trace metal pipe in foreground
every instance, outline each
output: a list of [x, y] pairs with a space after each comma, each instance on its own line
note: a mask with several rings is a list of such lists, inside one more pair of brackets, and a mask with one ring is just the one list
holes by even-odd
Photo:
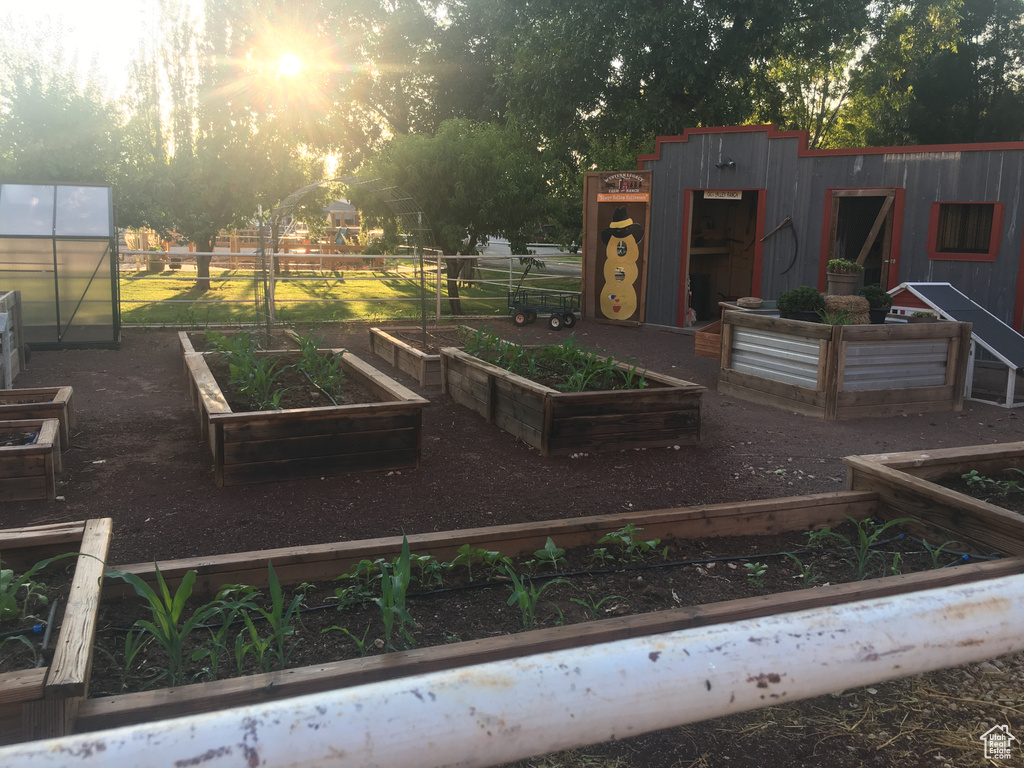
[[0, 764], [9, 768], [43, 768], [47, 766], [267, 766], [386, 766], [392, 768], [443, 766], [488, 766], [580, 745], [585, 745], [993, 657], [1024, 649], [1024, 574], [984, 582], [635, 639], [437, 673], [220, 712], [0, 749]]

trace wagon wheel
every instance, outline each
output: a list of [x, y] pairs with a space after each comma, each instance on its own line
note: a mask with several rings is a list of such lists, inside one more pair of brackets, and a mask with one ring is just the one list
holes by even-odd
[[537, 312], [530, 310], [527, 313], [527, 323], [533, 323], [537, 318]]
[[517, 327], [521, 327], [525, 325], [529, 322], [529, 316], [527, 312], [521, 310], [515, 312], [513, 316], [513, 322]]
[[558, 330], [562, 328], [563, 324], [563, 319], [561, 315], [557, 314], [552, 314], [549, 319], [549, 324], [552, 330]]
[[569, 312], [563, 315], [564, 326], [567, 328], [572, 328], [576, 323], [576, 318], [574, 313]]

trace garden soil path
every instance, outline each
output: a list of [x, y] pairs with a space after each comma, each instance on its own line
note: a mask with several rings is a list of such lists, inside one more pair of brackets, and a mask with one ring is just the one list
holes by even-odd
[[[15, 383], [17, 387], [73, 386], [77, 421], [58, 486], [59, 502], [7, 502], [0, 512], [0, 528], [110, 516], [115, 520], [110, 559], [115, 564], [529, 521], [843, 490], [846, 472], [840, 459], [848, 455], [1005, 442], [1023, 438], [1024, 415], [970, 402], [961, 411], [830, 423], [716, 394], [717, 361], [694, 357], [692, 335], [650, 328], [627, 328], [582, 322], [574, 329], [580, 345], [706, 386], [701, 446], [547, 458], [431, 389], [425, 389], [370, 354], [367, 324], [320, 328], [327, 345], [345, 347], [432, 401], [424, 413], [422, 466], [414, 471], [363, 474], [232, 488], [216, 488], [208, 449], [201, 440], [184, 376], [176, 331], [126, 329], [120, 350], [37, 352]], [[984, 765], [978, 736], [992, 725], [1004, 723], [1024, 739], [1024, 667], [1019, 656], [672, 730], [558, 757], [547, 765], [651, 766], [845, 766]], [[539, 323], [520, 329], [503, 317], [487, 324], [506, 338], [547, 345], [567, 337]]]

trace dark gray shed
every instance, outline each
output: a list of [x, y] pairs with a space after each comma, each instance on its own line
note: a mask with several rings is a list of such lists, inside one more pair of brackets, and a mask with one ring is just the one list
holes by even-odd
[[830, 258], [845, 257], [864, 264], [863, 281], [890, 289], [903, 282], [948, 282], [1016, 330], [1024, 324], [1024, 283], [1021, 270], [1024, 221], [1024, 143], [818, 150], [807, 149], [807, 132], [782, 132], [769, 125], [690, 129], [683, 136], [659, 137], [653, 154], [639, 157], [638, 168], [652, 171], [651, 216], [645, 314], [647, 323], [681, 327], [691, 306], [701, 321], [718, 316], [718, 301], [752, 295], [774, 300], [780, 291], [802, 285], [825, 288], [825, 264]]

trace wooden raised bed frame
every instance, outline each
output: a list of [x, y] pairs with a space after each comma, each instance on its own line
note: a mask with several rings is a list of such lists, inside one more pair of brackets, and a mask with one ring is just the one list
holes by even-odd
[[942, 486], [931, 481], [959, 476], [972, 470], [988, 476], [1012, 467], [1024, 470], [1024, 442], [849, 457], [843, 460], [848, 469], [847, 488], [875, 492], [894, 515], [912, 517], [921, 521], [923, 530], [933, 536], [968, 541], [984, 552], [988, 548], [1018, 556], [1024, 555], [1024, 516]]
[[[725, 312], [723, 316], [718, 392], [828, 420], [925, 412], [962, 410], [971, 335], [971, 324], [947, 322], [922, 325], [895, 324], [835, 326], [777, 318], [742, 312]], [[913, 371], [906, 361], [915, 360]]]
[[26, 420], [0, 421], [0, 432], [34, 432], [36, 437], [32, 444], [20, 446], [0, 446], [0, 501], [14, 501], [43, 499], [54, 502], [56, 495], [56, 477], [61, 471], [61, 447], [59, 421], [55, 419], [30, 419]]
[[[394, 367], [410, 375], [423, 387], [442, 386], [441, 354], [429, 354], [411, 345], [392, 335], [387, 331], [402, 331], [412, 333], [422, 330], [417, 327], [401, 327], [385, 329], [375, 327], [370, 329], [370, 350]], [[454, 330], [456, 326], [447, 326], [446, 329]]]
[[64, 735], [73, 732], [78, 706], [86, 694], [91, 668], [93, 641], [100, 598], [102, 576], [111, 534], [112, 520], [105, 518], [85, 521], [27, 528], [0, 530], [0, 554], [6, 567], [22, 572], [43, 559], [67, 552], [79, 552], [74, 575], [60, 630], [54, 641], [54, 656], [50, 666], [0, 674], [0, 745]]
[[[945, 569], [694, 606], [533, 631], [192, 685], [88, 700], [81, 704], [78, 725], [83, 732], [231, 707], [585, 645], [953, 585], [1024, 572], [1024, 555]], [[814, 529], [872, 516], [883, 518], [899, 517], [901, 510], [891, 509], [880, 494], [869, 491], [850, 491], [780, 499], [599, 516], [408, 536], [411, 551], [450, 560], [464, 543], [513, 556], [531, 553], [542, 546], [550, 535], [561, 548], [595, 544], [604, 535], [631, 523], [642, 527], [645, 537], [708, 538], [735, 535], [755, 535]], [[189, 569], [199, 571], [195, 590], [211, 592], [224, 583], [266, 584], [268, 559], [283, 584], [331, 579], [362, 559], [395, 558], [401, 550], [401, 537], [368, 540], [187, 559], [160, 563], [161, 572], [173, 586]], [[153, 580], [152, 562], [119, 567], [143, 578]], [[129, 588], [120, 582], [105, 584], [107, 594], [129, 594]], [[983, 538], [988, 552], [1001, 549], [997, 535]]]
[[[218, 487], [340, 474], [346, 472], [418, 468], [421, 451], [422, 408], [430, 402], [370, 366], [346, 351], [341, 359], [343, 370], [385, 402], [257, 412], [232, 412], [206, 362], [205, 354], [185, 354], [184, 359], [193, 403], [198, 413], [201, 432], [214, 457], [215, 479]], [[260, 353], [267, 355], [295, 355], [286, 351]], [[338, 354], [344, 350], [320, 350]]]
[[8, 389], [0, 391], [0, 420], [7, 421], [12, 420], [43, 419], [56, 418], [60, 424], [60, 444], [64, 450], [70, 446], [70, 431], [75, 425], [75, 416], [73, 406], [73, 389], [69, 387], [47, 387], [43, 388]]
[[[596, 392], [564, 393], [536, 383], [472, 356], [456, 348], [443, 348], [441, 352], [443, 390], [455, 400], [540, 451], [543, 456], [571, 454], [577, 452], [662, 447], [699, 444], [701, 425], [701, 396], [706, 390], [703, 386], [650, 371], [643, 371], [649, 386], [641, 390], [620, 390]], [[618, 367], [625, 371], [632, 366], [619, 362]]]

